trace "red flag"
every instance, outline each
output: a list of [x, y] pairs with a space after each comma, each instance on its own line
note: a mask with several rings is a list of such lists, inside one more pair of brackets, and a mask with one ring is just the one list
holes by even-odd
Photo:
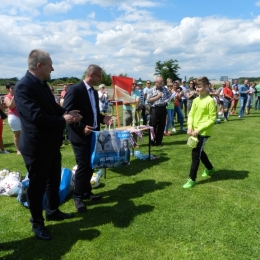
[[[112, 76], [112, 83], [114, 90], [114, 94], [115, 92], [115, 85], [116, 85], [121, 88], [125, 90], [131, 95], [132, 89], [133, 78], [126, 77]], [[118, 107], [119, 103], [117, 101], [116, 104], [116, 113], [117, 117], [118, 129], [120, 126], [120, 120]], [[122, 104], [121, 101], [120, 103]]]
[[125, 90], [130, 94], [128, 95], [131, 95], [132, 89], [133, 78], [127, 77], [112, 76], [112, 82], [114, 90], [115, 93], [115, 85], [116, 85], [121, 88]]

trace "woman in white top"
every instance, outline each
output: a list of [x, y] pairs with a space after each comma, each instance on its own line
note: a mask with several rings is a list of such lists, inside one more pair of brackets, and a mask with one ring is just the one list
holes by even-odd
[[250, 109], [252, 106], [253, 95], [255, 94], [256, 88], [255, 90], [256, 83], [252, 83], [249, 89], [250, 93], [249, 91], [246, 105], [246, 114], [250, 114]]
[[233, 99], [231, 103], [231, 107], [230, 112], [231, 115], [235, 115], [236, 113], [237, 104], [239, 99], [239, 92], [238, 87], [239, 86], [235, 85], [232, 91], [233, 93]]

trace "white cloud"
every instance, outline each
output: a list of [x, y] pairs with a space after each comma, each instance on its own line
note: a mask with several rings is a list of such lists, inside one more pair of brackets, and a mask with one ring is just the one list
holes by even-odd
[[91, 12], [88, 16], [88, 18], [93, 19], [95, 18], [95, 12]]
[[133, 6], [138, 7], [154, 7], [160, 5], [160, 4], [159, 2], [149, 1], [134, 1], [130, 4]]
[[256, 2], [255, 3], [256, 6], [260, 6], [260, 1], [258, 1]]
[[[215, 78], [219, 75], [238, 76], [253, 76], [257, 73], [255, 68], [259, 65], [260, 25], [260, 15], [247, 20], [239, 19], [231, 19], [223, 17], [185, 17], [178, 24], [167, 21], [157, 20], [151, 12], [140, 7], [141, 4], [147, 7], [158, 4], [151, 1], [142, 1], [138, 2], [110, 0], [70, 0], [53, 3], [42, 0], [37, 1], [31, 0], [23, 0], [26, 4], [33, 3], [32, 7], [35, 13], [40, 12], [42, 6], [46, 14], [55, 13], [65, 13], [72, 9], [74, 4], [83, 4], [87, 2], [104, 6], [118, 4], [116, 8], [121, 8], [121, 15], [110, 21], [95, 22], [96, 11], [88, 10], [90, 20], [82, 19], [65, 19], [61, 21], [41, 21], [27, 15], [21, 16], [21, 5], [22, 1], [18, 0], [18, 6], [9, 6], [13, 16], [7, 15], [0, 15], [0, 54], [1, 60], [0, 71], [6, 74], [2, 77], [16, 76], [20, 77], [25, 73], [27, 55], [33, 48], [41, 48], [51, 53], [55, 70], [51, 77], [74, 76], [81, 77], [88, 64], [93, 63], [100, 65], [109, 73], [113, 75], [125, 73], [136, 78], [152, 79], [156, 61], [166, 61], [170, 59], [177, 59], [181, 68], [179, 72], [182, 76], [199, 76], [203, 74]], [[7, 9], [7, 1], [3, 0], [5, 4]], [[48, 15], [45, 19], [50, 19]]]
[[67, 1], [60, 1], [62, 2], [55, 3], [51, 3], [47, 4], [44, 8], [44, 12], [46, 15], [58, 13], [65, 13], [72, 8], [72, 5]]
[[150, 52], [148, 51], [141, 51], [137, 49], [125, 48], [120, 49], [117, 53], [114, 53], [114, 57], [131, 58], [136, 58], [134, 57], [140, 58], [149, 56]]
[[0, 13], [5, 14], [9, 14], [14, 15], [18, 13], [18, 11], [22, 13], [27, 13], [31, 15], [29, 16], [36, 16], [40, 14], [38, 8], [42, 6], [48, 2], [48, 0], [36, 0], [38, 1], [32, 0], [17, 0], [13, 1], [7, 0], [1, 0], [1, 4]]

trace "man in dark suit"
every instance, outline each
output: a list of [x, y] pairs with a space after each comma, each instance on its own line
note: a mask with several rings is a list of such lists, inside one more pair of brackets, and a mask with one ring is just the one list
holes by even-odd
[[51, 237], [44, 225], [44, 219], [42, 215], [42, 207], [44, 192], [46, 195], [45, 207], [47, 220], [62, 220], [68, 218], [72, 218], [74, 214], [68, 214], [61, 212], [58, 208], [60, 203], [59, 198], [59, 190], [61, 175], [61, 159], [60, 148], [62, 141], [63, 130], [66, 124], [75, 123], [79, 122], [81, 118], [77, 111], [68, 112], [57, 104], [46, 82], [50, 79], [50, 75], [53, 70], [52, 61], [49, 54], [44, 51], [35, 49], [29, 54], [28, 61], [28, 70], [24, 77], [15, 85], [15, 97], [16, 105], [21, 122], [22, 128], [19, 147], [29, 174], [30, 183], [27, 193], [27, 198], [31, 215], [32, 229], [38, 238], [44, 240], [50, 240]]
[[102, 69], [96, 65], [89, 65], [86, 71], [85, 79], [81, 82], [70, 87], [67, 92], [64, 100], [63, 107], [67, 110], [79, 110], [82, 116], [81, 122], [69, 125], [69, 129], [68, 133], [69, 139], [72, 145], [78, 167], [75, 173], [75, 178], [74, 201], [76, 209], [80, 212], [86, 212], [86, 207], [83, 201], [84, 199], [97, 200], [101, 199], [101, 196], [95, 196], [91, 191], [91, 186], [90, 181], [93, 174], [93, 170], [90, 165], [91, 155], [91, 135], [92, 131], [100, 131], [100, 123], [109, 124], [111, 120], [111, 117], [100, 114], [98, 92], [92, 87], [99, 84], [102, 78]]

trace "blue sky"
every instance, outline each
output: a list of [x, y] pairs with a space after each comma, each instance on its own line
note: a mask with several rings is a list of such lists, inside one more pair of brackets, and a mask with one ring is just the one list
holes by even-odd
[[223, 75], [227, 75], [232, 78], [246, 76], [259, 76], [260, 58], [260, 1], [240, 0], [217, 1], [195, 0], [163, 0], [159, 1], [153, 0], [142, 1], [130, 0], [121, 1], [117, 0], [18, 0], [14, 1], [6, 0], [0, 0], [0, 74], [0, 78], [15, 77], [22, 78], [27, 68], [27, 56], [32, 49], [39, 48], [46, 50], [51, 54], [55, 71], [51, 74], [53, 78], [69, 76], [81, 77], [89, 64], [94, 63], [99, 65], [112, 75], [126, 74], [131, 77], [154, 80], [155, 65], [157, 61], [178, 60], [180, 77], [197, 77], [205, 75], [212, 79], [218, 79]]

